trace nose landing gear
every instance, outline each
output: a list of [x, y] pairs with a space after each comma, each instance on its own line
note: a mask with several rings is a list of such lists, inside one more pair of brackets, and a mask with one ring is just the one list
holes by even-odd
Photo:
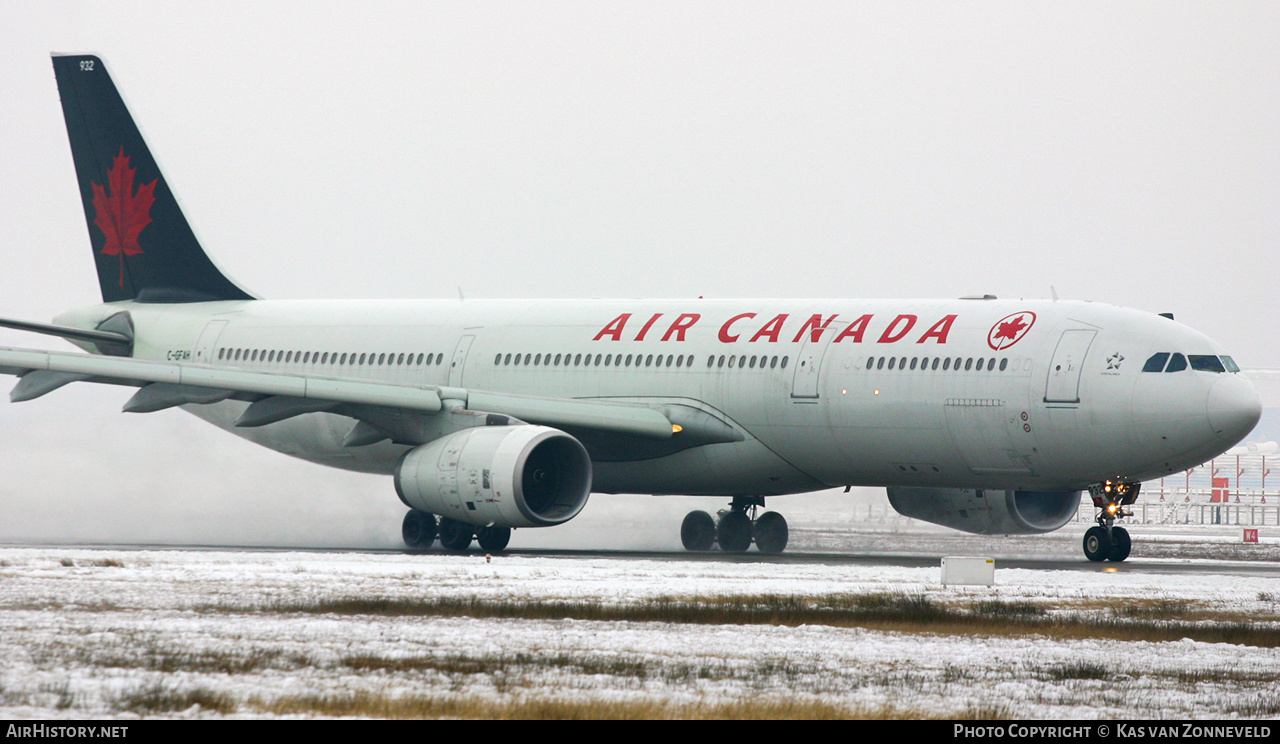
[[1105, 561], [1122, 562], [1130, 555], [1132, 541], [1127, 530], [1114, 524], [1116, 520], [1134, 515], [1126, 507], [1136, 502], [1141, 483], [1107, 481], [1089, 488], [1091, 498], [1098, 511], [1096, 518], [1097, 525], [1086, 531], [1083, 541], [1083, 550], [1088, 560], [1098, 562]]
[[681, 528], [681, 541], [687, 551], [709, 551], [717, 544], [723, 552], [741, 553], [747, 551], [753, 542], [761, 553], [776, 554], [784, 551], [789, 537], [789, 530], [785, 517], [775, 512], [766, 512], [756, 517], [757, 510], [765, 505], [762, 497], [734, 497], [728, 510], [720, 511], [715, 519], [706, 511], [694, 511], [686, 515]]

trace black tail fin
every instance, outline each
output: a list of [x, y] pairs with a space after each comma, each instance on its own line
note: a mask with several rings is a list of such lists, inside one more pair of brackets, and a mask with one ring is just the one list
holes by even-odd
[[202, 249], [101, 60], [93, 55], [54, 55], [53, 62], [104, 302], [129, 300], [164, 303], [254, 299], [224, 275]]

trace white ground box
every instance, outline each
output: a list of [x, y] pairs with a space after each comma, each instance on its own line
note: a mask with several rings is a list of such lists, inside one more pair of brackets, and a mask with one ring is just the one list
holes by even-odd
[[994, 559], [987, 557], [949, 556], [941, 558], [941, 580], [943, 585], [983, 585], [990, 586], [994, 584]]

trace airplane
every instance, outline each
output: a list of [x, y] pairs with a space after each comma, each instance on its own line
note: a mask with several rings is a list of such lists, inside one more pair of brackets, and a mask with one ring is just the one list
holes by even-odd
[[401, 533], [409, 548], [503, 550], [513, 529], [558, 526], [578, 516], [592, 493], [697, 495], [722, 499], [722, 510], [689, 512], [679, 530], [687, 550], [782, 553], [790, 535], [785, 517], [764, 507], [766, 498], [838, 487], [883, 487], [900, 514], [981, 535], [1046, 533], [1067, 525], [1088, 491], [1097, 515], [1082, 542], [1091, 561], [1124, 561], [1133, 543], [1122, 525], [1144, 481], [1179, 472], [1224, 453], [1252, 430], [1262, 413], [1258, 393], [1223, 347], [1171, 317], [1101, 303], [974, 296], [947, 300], [776, 299], [275, 301], [252, 296], [218, 267], [199, 243], [99, 56], [59, 53], [53, 61], [103, 302], [63, 312], [51, 324], [2, 319], [0, 325], [63, 338], [88, 353], [0, 348], [0, 372], [20, 377], [10, 400], [31, 401], [75, 381], [137, 388], [123, 411], [143, 413], [178, 407], [252, 442], [322, 465], [388, 476], [407, 509]]

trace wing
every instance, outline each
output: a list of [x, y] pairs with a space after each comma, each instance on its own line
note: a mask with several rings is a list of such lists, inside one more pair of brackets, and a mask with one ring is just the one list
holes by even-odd
[[[358, 380], [223, 368], [212, 366], [93, 355], [0, 347], [0, 373], [21, 377], [10, 397], [13, 402], [35, 399], [72, 382], [83, 381], [139, 388], [123, 408], [127, 412], [151, 412], [186, 404], [209, 404], [230, 399], [250, 403], [235, 424], [242, 427], [262, 426], [309, 412], [326, 411], [347, 415], [359, 421], [348, 436], [348, 445], [355, 446], [389, 438], [407, 443], [427, 442], [439, 435], [439, 412], [500, 418], [486, 421], [492, 424], [510, 423], [509, 419], [556, 427], [663, 440], [684, 429], [672, 422], [689, 419], [696, 429], [724, 422], [698, 424], [702, 418], [672, 406], [661, 407], [625, 402], [528, 396], [439, 386], [415, 386]], [[730, 438], [719, 441], [738, 441], [742, 437], [730, 429]]]

